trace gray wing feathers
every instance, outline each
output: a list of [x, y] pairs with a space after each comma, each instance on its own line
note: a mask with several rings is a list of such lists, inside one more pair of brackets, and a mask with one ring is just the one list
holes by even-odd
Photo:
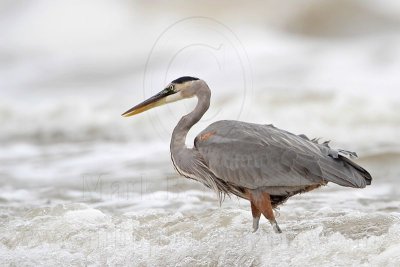
[[[199, 152], [209, 168], [218, 178], [235, 185], [253, 189], [261, 187], [278, 187], [305, 186], [319, 184], [330, 181], [344, 186], [355, 187], [365, 187], [367, 183], [364, 173], [360, 172], [360, 168], [368, 174], [365, 170], [341, 155], [338, 150], [336, 159], [332, 155], [336, 152], [327, 145], [311, 141], [304, 135], [298, 136], [279, 129], [271, 125], [261, 125], [235, 121], [218, 121], [207, 128], [195, 139], [195, 147]], [[204, 140], [200, 138], [202, 134], [213, 132], [211, 137]]]
[[[372, 178], [370, 174], [363, 168], [354, 162], [349, 159], [358, 157], [356, 153], [350, 151], [339, 149], [332, 149], [329, 145], [329, 141], [326, 141], [319, 145], [317, 139], [310, 140], [317, 144], [320, 148], [323, 155], [327, 155], [332, 158], [331, 162], [334, 162], [336, 168], [332, 170], [332, 166], [326, 169], [331, 171], [330, 175], [336, 178], [337, 181], [331, 181], [338, 184], [346, 186], [363, 188], [364, 187], [371, 184]], [[342, 182], [340, 177], [351, 177], [350, 179], [346, 179]], [[347, 185], [349, 181], [352, 185]]]

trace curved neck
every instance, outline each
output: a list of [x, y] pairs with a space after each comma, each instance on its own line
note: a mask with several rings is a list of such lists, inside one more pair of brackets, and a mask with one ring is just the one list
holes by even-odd
[[197, 97], [198, 101], [196, 106], [194, 110], [190, 113], [182, 117], [174, 129], [172, 135], [171, 143], [170, 145], [171, 153], [177, 152], [181, 150], [186, 148], [185, 142], [187, 134], [193, 125], [197, 123], [202, 117], [208, 109], [210, 104], [211, 93], [209, 87], [203, 87], [200, 89], [198, 89], [195, 96]]

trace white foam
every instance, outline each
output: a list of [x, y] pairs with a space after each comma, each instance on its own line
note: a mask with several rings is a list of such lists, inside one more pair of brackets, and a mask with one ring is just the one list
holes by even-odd
[[[106, 215], [100, 211], [83, 206], [77, 207], [64, 206], [65, 212], [60, 214], [50, 212], [37, 216], [32, 220], [23, 222], [18, 218], [11, 219], [6, 225], [0, 253], [5, 264], [17, 264], [29, 259], [32, 264], [49, 265], [59, 264], [66, 265], [78, 262], [88, 264], [104, 263], [111, 264], [122, 264], [173, 265], [179, 263], [183, 265], [264, 265], [287, 264], [295, 266], [303, 266], [307, 264], [328, 266], [332, 264], [337, 265], [389, 264], [395, 265], [400, 263], [398, 255], [400, 236], [400, 218], [391, 218], [391, 223], [381, 225], [381, 234], [367, 234], [363, 237], [351, 237], [351, 229], [343, 228], [332, 233], [327, 225], [320, 225], [322, 216], [311, 216], [304, 223], [306, 228], [297, 228], [297, 221], [281, 222], [284, 234], [276, 235], [264, 220], [258, 233], [251, 233], [251, 216], [249, 211], [235, 208], [231, 209], [208, 209], [198, 213], [180, 213], [157, 209], [114, 216]], [[357, 223], [360, 217], [365, 221], [375, 219], [364, 212], [335, 218], [336, 223], [346, 222], [357, 228]], [[314, 227], [315, 222], [321, 226]]]

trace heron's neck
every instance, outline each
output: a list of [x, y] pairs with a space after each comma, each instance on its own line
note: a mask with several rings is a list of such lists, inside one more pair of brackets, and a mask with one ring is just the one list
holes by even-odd
[[202, 117], [208, 109], [210, 104], [210, 99], [211, 95], [210, 91], [207, 87], [205, 90], [199, 90], [196, 96], [198, 100], [197, 104], [194, 110], [190, 113], [182, 117], [174, 129], [172, 134], [171, 145], [170, 147], [172, 155], [186, 148], [185, 142], [187, 134], [193, 125], [197, 123]]

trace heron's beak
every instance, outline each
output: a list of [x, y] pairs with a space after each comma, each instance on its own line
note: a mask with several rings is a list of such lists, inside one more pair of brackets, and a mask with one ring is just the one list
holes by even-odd
[[171, 90], [168, 90], [164, 89], [164, 90], [155, 95], [139, 104], [130, 109], [122, 114], [122, 116], [127, 117], [129, 117], [138, 114], [155, 107], [163, 105], [167, 103], [169, 103], [170, 102], [166, 100], [169, 95], [175, 94], [175, 92]]

